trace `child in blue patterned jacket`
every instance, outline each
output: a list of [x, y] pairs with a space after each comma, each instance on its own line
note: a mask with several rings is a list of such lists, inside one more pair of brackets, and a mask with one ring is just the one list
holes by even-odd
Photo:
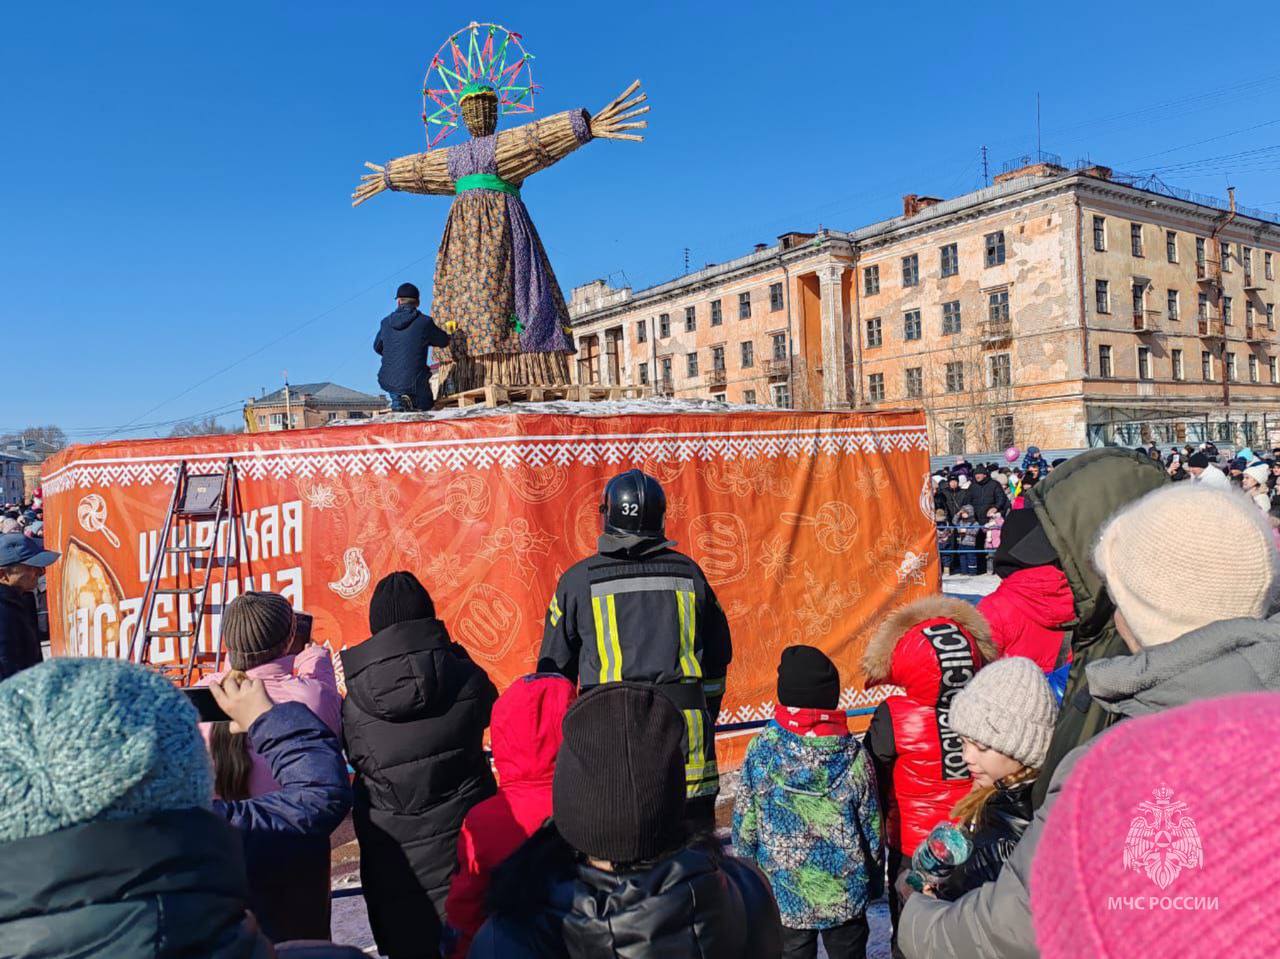
[[838, 706], [840, 687], [838, 671], [830, 659], [817, 648], [797, 644], [783, 650], [778, 670], [778, 703], [773, 721], [748, 744], [733, 816], [733, 839], [736, 853], [758, 864], [769, 880], [783, 920], [783, 959], [813, 959], [819, 934], [830, 959], [864, 958], [869, 934], [867, 903], [881, 894], [883, 881], [883, 843], [881, 815], [871, 758], [849, 731], [845, 714]]

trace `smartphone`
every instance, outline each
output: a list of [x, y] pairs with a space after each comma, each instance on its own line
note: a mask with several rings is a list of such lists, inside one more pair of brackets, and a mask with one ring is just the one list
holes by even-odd
[[217, 703], [208, 687], [185, 687], [181, 690], [197, 710], [200, 722], [213, 722], [230, 721], [231, 717], [227, 715]]

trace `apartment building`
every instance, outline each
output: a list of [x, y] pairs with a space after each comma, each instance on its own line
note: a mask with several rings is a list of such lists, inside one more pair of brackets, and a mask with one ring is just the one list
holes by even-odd
[[338, 421], [369, 418], [389, 408], [389, 401], [384, 397], [367, 394], [328, 382], [290, 385], [259, 398], [247, 401], [244, 411], [247, 432], [259, 432], [314, 428]]
[[649, 385], [659, 393], [799, 407], [922, 407], [927, 413], [935, 453], [998, 449], [1011, 444], [1056, 447], [1177, 441], [1268, 442], [1280, 428], [1280, 374], [1274, 308], [1280, 297], [1280, 225], [1262, 214], [1122, 182], [1103, 166], [1066, 169], [1045, 161], [1010, 171], [989, 187], [947, 200], [908, 194], [901, 216], [849, 232], [791, 233], [742, 257], [636, 293], [597, 281], [574, 290], [570, 310], [578, 348], [578, 381]]

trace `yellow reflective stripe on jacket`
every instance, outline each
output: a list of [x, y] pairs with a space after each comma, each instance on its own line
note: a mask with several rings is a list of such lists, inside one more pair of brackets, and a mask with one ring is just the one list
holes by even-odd
[[553, 628], [557, 627], [563, 615], [558, 602], [558, 597], [553, 595], [549, 608], [550, 616], [550, 623]]
[[682, 710], [687, 727], [688, 745], [685, 768], [687, 798], [695, 798], [716, 793], [719, 785], [718, 768], [715, 757], [707, 758], [707, 747], [706, 714], [701, 710]]
[[696, 595], [692, 592], [677, 590], [675, 594], [677, 608], [679, 641], [679, 660], [682, 676], [689, 678], [702, 678], [701, 666], [696, 654]]
[[593, 597], [592, 602], [594, 622], [600, 666], [598, 681], [602, 683], [621, 680], [622, 668], [622, 653], [618, 633], [615, 599], [613, 595], [607, 595], [603, 597]]

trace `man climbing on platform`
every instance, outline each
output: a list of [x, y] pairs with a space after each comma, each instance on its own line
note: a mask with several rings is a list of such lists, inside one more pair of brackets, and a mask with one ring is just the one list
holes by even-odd
[[653, 684], [680, 710], [685, 722], [686, 818], [695, 829], [712, 829], [719, 779], [715, 751], [714, 725], [725, 690], [725, 675], [733, 654], [727, 619], [698, 563], [675, 550], [665, 534], [665, 493], [657, 480], [634, 468], [613, 478], [607, 483], [600, 508], [604, 523], [597, 554], [580, 561], [562, 575], [548, 608], [538, 670], [562, 673], [584, 690], [611, 682], [626, 681]]
[[397, 309], [383, 319], [373, 347], [382, 358], [378, 378], [379, 386], [389, 394], [392, 412], [429, 411], [434, 403], [428, 367], [431, 347], [447, 347], [450, 342], [449, 334], [435, 325], [431, 318], [419, 311], [420, 296], [418, 288], [410, 283], [402, 283], [396, 291]]

